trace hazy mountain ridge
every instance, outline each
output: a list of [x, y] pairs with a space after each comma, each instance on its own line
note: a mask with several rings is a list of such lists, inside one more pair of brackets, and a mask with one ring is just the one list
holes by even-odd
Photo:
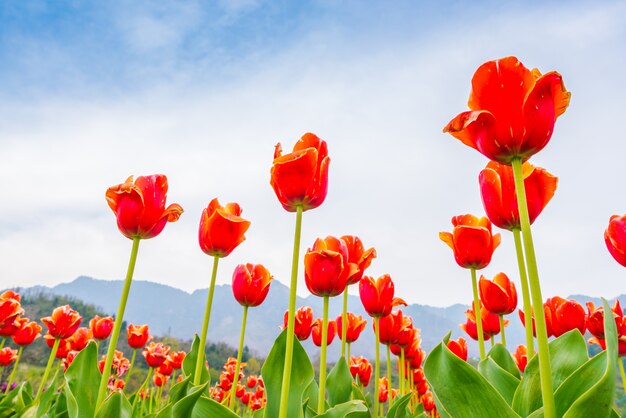
[[[201, 327], [207, 296], [207, 289], [196, 290], [191, 294], [170, 286], [139, 280], [133, 281], [125, 315], [126, 322], [148, 324], [154, 335], [169, 335], [188, 341]], [[267, 354], [279, 332], [288, 303], [289, 288], [276, 280], [272, 285], [266, 301], [260, 306], [249, 310], [245, 345], [263, 355]], [[465, 334], [459, 328], [459, 324], [465, 321], [464, 313], [468, 306], [459, 304], [444, 308], [413, 304], [402, 308], [405, 314], [412, 316], [415, 326], [421, 329], [422, 346], [428, 352], [451, 330], [454, 338]], [[71, 282], [57, 285], [53, 287], [37, 286], [25, 289], [24, 292], [41, 292], [74, 297], [98, 307], [112, 315], [116, 312], [123, 284], [122, 280], [110, 281], [81, 276]], [[233, 346], [237, 346], [243, 308], [234, 300], [230, 285], [217, 285], [215, 291], [208, 338], [212, 341], [223, 341]], [[370, 319], [363, 309], [358, 296], [349, 295], [349, 310], [368, 319], [368, 326], [357, 342], [352, 345], [352, 354], [373, 357], [373, 333]], [[516, 312], [508, 316], [511, 323], [506, 329], [509, 348], [524, 343], [524, 332]], [[312, 307], [316, 316], [322, 316], [322, 299], [312, 296], [304, 298], [298, 297], [297, 306], [307, 305]], [[341, 313], [342, 297], [331, 298], [330, 317], [334, 318]], [[570, 296], [582, 303], [590, 301], [597, 305], [601, 303], [601, 299], [582, 295]], [[334, 341], [330, 348], [330, 356], [338, 356], [340, 344]], [[476, 343], [469, 342], [470, 354], [477, 355]], [[304, 346], [313, 354], [312, 344], [309, 340]], [[626, 303], [626, 295], [621, 295], [620, 300]]]

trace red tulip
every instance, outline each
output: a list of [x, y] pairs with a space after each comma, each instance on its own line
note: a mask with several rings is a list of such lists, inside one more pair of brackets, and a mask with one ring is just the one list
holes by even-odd
[[[618, 357], [626, 357], [626, 335], [618, 335]], [[594, 337], [589, 339], [589, 344], [596, 344], [600, 346], [602, 350], [606, 350], [606, 340]], [[624, 321], [624, 325], [626, 325], [626, 321]]]
[[351, 356], [350, 361], [349, 369], [351, 374], [354, 379], [358, 379], [359, 383], [366, 387], [368, 386], [371, 379], [372, 373], [372, 365], [365, 357], [361, 356], [357, 357]]
[[[60, 340], [59, 346], [56, 353], [55, 358], [61, 359], [65, 359], [72, 350], [72, 346], [71, 342], [69, 338], [61, 339]], [[57, 338], [47, 333], [44, 337], [45, 342], [49, 348], [52, 348]]]
[[[294, 331], [295, 336], [301, 341], [308, 339], [311, 333], [313, 321], [314, 321], [312, 308], [307, 306], [303, 306], [296, 310], [295, 314]], [[288, 315], [288, 311], [285, 311], [284, 318], [283, 329], [287, 329]]]
[[346, 235], [341, 237], [345, 244], [348, 250], [348, 262], [354, 264], [359, 268], [348, 278], [348, 285], [358, 283], [361, 279], [365, 271], [370, 265], [372, 261], [377, 256], [376, 249], [372, 248], [365, 250], [361, 240], [355, 236]]
[[241, 217], [242, 210], [237, 203], [229, 203], [222, 207], [216, 198], [209, 203], [208, 207], [203, 210], [201, 217], [199, 231], [199, 243], [202, 250], [207, 254], [211, 256], [226, 257], [240, 244], [246, 239], [244, 235], [250, 226], [250, 222]]
[[17, 358], [17, 355], [18, 351], [9, 347], [5, 347], [0, 350], [0, 367], [4, 367], [8, 366], [14, 362]]
[[328, 154], [326, 142], [311, 133], [306, 133], [295, 145], [292, 153], [283, 155], [280, 143], [276, 145], [271, 175], [270, 183], [281, 205], [289, 212], [296, 212], [298, 206], [302, 206], [303, 211], [316, 208], [322, 204], [326, 198], [328, 185], [328, 169], [330, 161]]
[[420, 347], [419, 342], [410, 345], [405, 351], [405, 360], [409, 362], [410, 367], [414, 369], [418, 369], [422, 367], [422, 364], [426, 356], [425, 351]]
[[573, 329], [578, 329], [584, 335], [586, 327], [586, 314], [584, 308], [576, 300], [568, 300], [558, 297], [548, 298], [544, 305], [544, 309], [546, 320], [546, 324], [548, 336], [558, 337]]
[[440, 232], [439, 237], [444, 242], [453, 250], [456, 262], [460, 266], [464, 268], [473, 268], [477, 270], [484, 268], [490, 263], [493, 253], [500, 243], [500, 234], [492, 234], [491, 227], [491, 222], [485, 217], [479, 218], [469, 214], [456, 216], [452, 218], [453, 232]]
[[238, 265], [235, 269], [232, 278], [232, 289], [235, 299], [243, 306], [250, 306], [254, 307], [260, 305], [265, 299], [269, 291], [271, 282], [273, 278], [268, 270], [261, 264], [256, 265], [248, 263]]
[[149, 333], [148, 325], [137, 325], [129, 324], [127, 331], [128, 343], [129, 346], [134, 349], [140, 349], [144, 347], [148, 341], [150, 341], [152, 338]]
[[[323, 319], [319, 318], [315, 320], [314, 319], [311, 330], [312, 341], [316, 346], [321, 347], [322, 339], [322, 320]], [[336, 331], [337, 328], [334, 320], [329, 320], [327, 330], [327, 346], [331, 345], [337, 332]]]
[[626, 267], [626, 215], [620, 216], [614, 215], [609, 219], [609, 224], [604, 235], [606, 244], [609, 251], [615, 260], [621, 265]]
[[[480, 173], [479, 178], [481, 195], [484, 209], [491, 222], [497, 227], [509, 230], [520, 228], [520, 222], [512, 167], [492, 161]], [[530, 223], [532, 224], [554, 195], [557, 186], [558, 178], [552, 175], [542, 168], [534, 166], [527, 162], [522, 166]]]
[[418, 393], [420, 396], [424, 396], [428, 391], [429, 390], [429, 386], [426, 380], [421, 380], [417, 385], [417, 389]]
[[413, 380], [415, 384], [418, 384], [420, 382], [425, 381], [425, 377], [424, 374], [423, 369], [414, 369], [413, 374]]
[[19, 316], [24, 314], [24, 310], [25, 309], [21, 308], [20, 301], [12, 297], [8, 297], [4, 298], [0, 297], [0, 326], [11, 325]]
[[454, 340], [450, 339], [447, 344], [447, 347], [457, 356], [464, 361], [467, 361], [468, 355], [467, 342], [463, 337], [459, 337], [458, 340]]
[[380, 336], [380, 343], [388, 345], [396, 345], [402, 347], [408, 346], [414, 339], [416, 330], [413, 327], [412, 320], [409, 316], [404, 316], [401, 310], [396, 310], [389, 315], [380, 318], [379, 322], [380, 326], [379, 334]]
[[163, 374], [158, 371], [156, 371], [153, 376], [153, 381], [156, 387], [160, 387], [164, 386], [167, 382], [169, 378], [169, 376]]
[[0, 300], [12, 299], [18, 302], [21, 302], [21, 296], [19, 293], [12, 290], [7, 290], [0, 294]]
[[[587, 317], [586, 326], [587, 330], [595, 337], [599, 339], [605, 339], [604, 330], [604, 308], [600, 306], [596, 308], [592, 302], [587, 302], [588, 313]], [[616, 323], [618, 335], [626, 335], [626, 323], [624, 314], [618, 299], [616, 299], [612, 310]]]
[[31, 321], [24, 324], [12, 337], [15, 344], [22, 346], [26, 346], [31, 344], [36, 339], [41, 336], [42, 327], [35, 322]]
[[513, 355], [515, 361], [519, 370], [523, 373], [526, 367], [528, 360], [527, 352], [527, 348], [523, 345], [519, 345]]
[[255, 387], [257, 384], [258, 380], [257, 376], [253, 375], [252, 375], [248, 377], [246, 382], [246, 386], [251, 389]]
[[[118, 377], [122, 377], [128, 370], [130, 366], [130, 361], [124, 357], [123, 351], [115, 350], [113, 360], [111, 367], [113, 374]], [[102, 374], [103, 372], [106, 361], [106, 355], [103, 355], [101, 359], [98, 364], [98, 368]]]
[[[483, 328], [484, 339], [488, 340], [490, 336], [496, 335], [500, 333], [500, 327], [499, 316], [489, 311], [481, 304], [481, 320]], [[477, 340], [478, 336], [476, 324], [476, 318], [473, 307], [465, 312], [468, 321], [460, 326], [472, 339]], [[509, 321], [504, 319], [504, 326], [508, 325]]]
[[174, 370], [173, 365], [170, 361], [169, 355], [164, 362], [158, 368], [158, 373], [159, 373], [165, 376], [170, 376], [173, 372]]
[[79, 351], [83, 350], [92, 339], [93, 335], [90, 329], [85, 327], [80, 327], [68, 339], [71, 345], [71, 350], [75, 351]]
[[13, 336], [16, 332], [20, 330], [29, 320], [26, 318], [16, 318], [15, 320], [1, 327], [0, 328], [0, 337], [4, 338]]
[[161, 342], [157, 343], [151, 342], [144, 350], [142, 354], [144, 355], [146, 362], [148, 366], [153, 368], [157, 368], [163, 364], [167, 358], [171, 347], [164, 346]]
[[330, 236], [323, 239], [317, 238], [312, 249], [308, 250], [304, 257], [305, 273], [305, 282], [310, 292], [315, 295], [320, 297], [331, 296], [336, 296], [343, 293], [347, 285], [348, 279], [358, 269], [355, 264], [349, 263], [348, 258], [348, 250], [343, 240]]
[[95, 315], [90, 321], [90, 328], [93, 334], [93, 338], [101, 340], [107, 339], [110, 335], [113, 329], [114, 325], [114, 319], [110, 316], [106, 317], [102, 317]]
[[468, 104], [471, 110], [462, 113], [455, 117], [444, 129], [465, 144], [477, 150], [490, 159], [507, 165], [516, 157], [526, 160], [544, 148], [550, 140], [556, 119], [565, 112], [570, 100], [570, 94], [565, 88], [560, 74], [553, 71], [543, 75], [537, 70], [528, 70], [516, 57], [508, 57], [497, 60], [486, 62], [478, 68], [472, 79], [472, 90]]
[[134, 181], [132, 175], [122, 184], [110, 187], [106, 192], [106, 200], [110, 207], [116, 215], [118, 228], [123, 235], [130, 239], [138, 238], [145, 239], [153, 238], [162, 232], [167, 222], [176, 222], [184, 211], [179, 204], [172, 204], [165, 208], [168, 185], [166, 175], [152, 175], [147, 177], [141, 176]]
[[488, 280], [482, 276], [479, 281], [480, 298], [486, 309], [495, 314], [500, 315], [510, 314], [517, 308], [517, 293], [514, 285], [504, 273], [498, 273], [493, 279], [493, 281]]
[[170, 352], [170, 353], [168, 357], [173, 369], [180, 369], [182, 368], [182, 364], [187, 354], [183, 351], [179, 351], [177, 352]]
[[[346, 334], [346, 342], [351, 343], [355, 342], [359, 337], [362, 331], [365, 329], [367, 321], [364, 320], [361, 315], [357, 316], [354, 313], [348, 312], [346, 314], [346, 321], [347, 325]], [[342, 316], [343, 315], [339, 315], [336, 319], [337, 329], [337, 334], [341, 337], [343, 329]]]
[[365, 309], [368, 314], [373, 317], [383, 317], [389, 315], [394, 306], [402, 305], [406, 306], [406, 302], [399, 298], [394, 298], [395, 291], [393, 282], [389, 274], [381, 275], [377, 280], [365, 275], [359, 283], [359, 288], [360, 298]]
[[78, 328], [79, 328], [82, 318], [78, 312], [74, 310], [68, 305], [62, 306], [54, 309], [51, 316], [42, 318], [40, 319], [48, 328], [48, 333], [53, 337], [59, 339], [65, 339], [71, 337]]

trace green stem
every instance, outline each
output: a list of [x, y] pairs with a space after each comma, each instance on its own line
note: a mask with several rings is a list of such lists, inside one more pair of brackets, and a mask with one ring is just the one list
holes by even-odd
[[481, 313], [481, 306], [478, 294], [477, 280], [475, 268], [471, 268], [472, 286], [474, 302], [474, 307], [475, 317], [477, 329], [477, 334], [479, 346], [480, 358], [482, 361], [486, 357], [485, 353], [484, 338], [482, 322]]
[[133, 349], [133, 353], [131, 359], [130, 365], [127, 373], [126, 380], [128, 382], [130, 382], [131, 374], [133, 370], [133, 367], [135, 362], [137, 351], [136, 349]]
[[506, 348], [506, 347], [505, 327], [503, 315], [499, 315], [499, 319], [501, 335], [501, 340], [504, 347]]
[[133, 274], [137, 257], [140, 240], [140, 237], [134, 237], [133, 242], [130, 259], [117, 313], [115, 318], [114, 327], [108, 349], [104, 367], [99, 386], [96, 408], [101, 405], [105, 398], [107, 390], [108, 382], [111, 372], [111, 367], [113, 362], [116, 346], [122, 326], [125, 309], [132, 281]]
[[379, 390], [380, 368], [380, 342], [379, 321], [379, 317], [374, 317], [375, 331], [375, 369], [374, 392], [374, 407], [373, 409], [375, 418], [379, 417]]
[[[133, 411], [137, 402], [138, 398], [141, 398], [141, 392], [146, 389], [145, 388], [148, 384], [153, 371], [153, 368], [150, 367], [147, 374], [146, 378], [140, 387], [135, 394], [135, 397], [133, 401], [132, 407]], [[143, 401], [142, 403], [142, 412], [143, 410]]]
[[347, 358], [346, 358], [348, 365], [350, 365], [351, 351], [351, 344], [349, 343], [347, 343]]
[[626, 374], [624, 368], [623, 360], [620, 356], [618, 359], [618, 360], [621, 377], [624, 391], [626, 394]]
[[[387, 363], [387, 373], [388, 387], [389, 395], [392, 395], [391, 394], [392, 385], [391, 374], [391, 354], [390, 345], [386, 345]], [[388, 398], [388, 406], [390, 409], [392, 401], [392, 397], [390, 396]]]
[[158, 411], [160, 407], [162, 394], [163, 390], [163, 385], [157, 388], [156, 401], [156, 410]]
[[495, 344], [495, 335], [491, 335], [493, 336], [490, 336], [490, 340], [491, 348], [493, 348]]
[[0, 351], [3, 347], [4, 348], [5, 343], [6, 341], [6, 337], [3, 337], [1, 341], [0, 342]]
[[20, 345], [18, 351], [17, 357], [14, 363], [12, 371], [8, 379], [7, 385], [5, 390], [4, 393], [6, 394], [9, 390], [15, 375], [23, 350], [24, 346]]
[[289, 399], [289, 392], [294, 341], [295, 315], [296, 295], [300, 245], [302, 217], [303, 207], [298, 205], [296, 215], [296, 223], [295, 227], [291, 277], [289, 307], [286, 341], [285, 358], [281, 391], [279, 418], [286, 418]]
[[[345, 358], [346, 348], [347, 324], [347, 316], [348, 294], [348, 287], [347, 285], [343, 293], [343, 305], [342, 320], [341, 351], [341, 356]], [[349, 364], [349, 358], [348, 361]]]
[[328, 335], [328, 321], [329, 299], [328, 295], [323, 297], [323, 312], [322, 331], [321, 350], [319, 372], [319, 386], [318, 409], [318, 414], [323, 414], [325, 407], [325, 394], [326, 372], [326, 358]]
[[243, 349], [244, 345], [244, 341], [248, 310], [248, 306], [244, 306], [239, 345], [238, 350], [234, 376], [234, 380], [231, 388], [229, 402], [229, 407], [232, 411], [235, 405], [234, 400], [236, 396], [236, 391], [239, 378], [239, 371], [241, 363]]
[[400, 360], [400, 391], [401, 389], [400, 395], [402, 396], [405, 394], [406, 390], [406, 386], [405, 382], [406, 378], [405, 374], [406, 370], [405, 365], [405, 351], [403, 347], [401, 347]]
[[516, 157], [511, 162], [515, 181], [523, 243], [527, 263], [533, 309], [534, 309], [539, 361], [541, 387], [544, 410], [544, 414], [546, 418], [552, 418], [556, 417], [556, 413], [552, 383], [546, 324], [543, 303], [536, 259], [530, 225], [522, 168], [522, 162], [520, 158]]
[[530, 292], [527, 274], [526, 271], [525, 261], [521, 238], [521, 233], [519, 228], [514, 228], [512, 231], [514, 238], [515, 245], [521, 284], [525, 322], [526, 344], [527, 351], [529, 358], [533, 356], [535, 351], [534, 348], [533, 327], [532, 320], [532, 308], [530, 298]]
[[[148, 413], [151, 414], [152, 414], [153, 410], [153, 405], [156, 401], [156, 397], [154, 393], [154, 389], [152, 386], [150, 389], [150, 400]], [[154, 403], [153, 401], [154, 399]]]
[[39, 400], [43, 391], [43, 389], [48, 378], [51, 368], [56, 356], [60, 343], [61, 339], [56, 338], [51, 351], [45, 371], [41, 382], [33, 402], [36, 405]]
[[219, 256], [215, 255], [213, 261], [213, 266], [210, 285], [208, 293], [202, 330], [201, 331], [200, 344], [196, 361], [193, 384], [198, 385], [200, 384], [202, 373], [202, 369], [204, 362], [206, 341], [210, 318], [215, 285], [219, 260]]

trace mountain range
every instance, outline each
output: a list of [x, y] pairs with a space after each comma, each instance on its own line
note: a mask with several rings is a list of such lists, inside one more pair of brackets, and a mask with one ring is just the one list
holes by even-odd
[[[170, 336], [189, 341], [201, 328], [207, 296], [207, 289], [199, 289], [190, 294], [170, 286], [139, 280], [133, 281], [124, 318], [129, 323], [149, 325], [151, 333], [157, 336]], [[280, 330], [289, 299], [289, 288], [278, 281], [273, 281], [266, 301], [259, 307], [250, 308], [246, 332], [246, 345], [262, 357], [267, 354]], [[469, 307], [460, 303], [444, 308], [413, 304], [402, 308], [404, 314], [412, 317], [415, 327], [421, 329], [422, 346], [428, 353], [451, 330], [453, 339], [462, 336], [468, 339], [464, 332], [459, 329], [459, 324], [466, 321], [464, 313]], [[93, 305], [112, 315], [116, 312], [123, 284], [121, 280], [110, 281], [81, 276], [72, 281], [51, 287], [37, 286], [20, 290], [26, 294], [30, 292], [51, 294], [76, 298]], [[208, 339], [214, 342], [222, 341], [236, 347], [238, 343], [243, 308], [235, 301], [230, 285], [218, 285], [215, 289]], [[370, 358], [374, 357], [374, 335], [369, 317], [365, 312], [358, 296], [349, 295], [348, 310], [368, 320], [368, 326], [357, 342], [352, 343], [351, 355], [363, 355]], [[507, 345], [513, 350], [516, 345], [524, 343], [524, 331], [517, 313], [508, 316], [510, 323], [506, 330]], [[311, 305], [316, 316], [322, 316], [322, 299], [314, 296], [303, 297], [298, 297], [297, 306]], [[330, 300], [330, 319], [341, 315], [342, 297], [337, 297]], [[339, 357], [340, 343], [336, 340], [329, 348], [329, 358]], [[581, 295], [569, 296], [582, 303], [589, 301], [600, 304], [600, 299]], [[478, 356], [477, 344], [470, 340], [468, 344], [470, 356]], [[304, 345], [314, 358], [317, 354], [315, 348], [309, 340]], [[626, 294], [619, 297], [622, 303], [626, 302]]]

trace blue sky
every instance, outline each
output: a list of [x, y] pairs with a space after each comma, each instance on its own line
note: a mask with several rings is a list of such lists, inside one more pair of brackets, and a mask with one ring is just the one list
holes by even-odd
[[[323, 206], [304, 215], [303, 251], [319, 236], [355, 234], [379, 251], [370, 274], [391, 273], [402, 296], [413, 302], [440, 305], [470, 301], [469, 273], [457, 267], [448, 248], [438, 240], [437, 232], [450, 229], [452, 215], [482, 212], [476, 176], [487, 162], [481, 155], [440, 132], [443, 126], [466, 106], [472, 73], [484, 61], [514, 54], [530, 67], [561, 72], [572, 95], [571, 106], [558, 122], [551, 144], [531, 160], [561, 178], [556, 196], [534, 227], [545, 297], [581, 293], [611, 297], [625, 292], [623, 268], [611, 259], [601, 237], [611, 214], [626, 213], [626, 194], [623, 189], [623, 158], [626, 148], [619, 126], [625, 112], [623, 70], [626, 66], [626, 4], [622, 2], [367, 2], [226, 0], [213, 2], [135, 1], [87, 2], [4, 1], [0, 6], [0, 180], [5, 201], [0, 219], [0, 276], [6, 285], [55, 284], [83, 274], [106, 279], [122, 278], [131, 244], [119, 234], [103, 196], [107, 187], [134, 175], [165, 173], [170, 181], [169, 201], [180, 203], [186, 211], [179, 223], [168, 225], [162, 235], [141, 245], [136, 277], [191, 290], [207, 286], [211, 263], [196, 244], [200, 211], [214, 197], [240, 203], [252, 224], [247, 241], [221, 265], [218, 282], [227, 283], [235, 265], [244, 262], [264, 263], [284, 283], [288, 282], [293, 217], [281, 210], [268, 183], [274, 144], [280, 141], [288, 150], [303, 132], [313, 131], [328, 142], [331, 159], [329, 196]], [[491, 277], [501, 270], [517, 278], [512, 238], [506, 234], [484, 275]]]

